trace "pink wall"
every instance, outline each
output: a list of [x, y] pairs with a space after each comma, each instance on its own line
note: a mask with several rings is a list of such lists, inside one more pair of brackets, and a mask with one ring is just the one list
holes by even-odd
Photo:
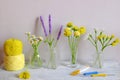
[[[65, 28], [65, 24], [69, 21], [73, 21], [75, 24], [80, 25], [84, 25], [87, 27], [88, 31], [88, 32], [92, 30], [94, 28], [104, 29], [107, 33], [114, 34], [118, 37], [120, 38], [120, 13], [120, 0], [0, 0], [0, 51], [2, 54], [3, 50], [3, 44], [5, 40], [11, 37], [17, 38], [22, 40], [23, 41], [25, 46], [24, 49], [24, 53], [27, 53], [27, 49], [28, 51], [26, 44], [27, 44], [26, 40], [26, 36], [23, 34], [27, 31], [31, 31], [29, 32], [35, 33], [36, 30], [38, 35], [42, 34], [40, 35], [44, 36], [43, 32], [41, 29], [39, 21], [36, 20], [41, 14], [47, 23], [47, 18], [49, 13], [50, 14], [52, 15], [53, 25], [55, 30], [58, 30], [59, 25], [63, 24]], [[80, 43], [79, 50], [79, 56], [78, 56], [82, 62], [83, 61], [86, 60], [86, 56], [88, 58], [90, 58], [92, 53], [94, 52], [94, 48], [93, 47], [88, 41], [83, 38]], [[109, 59], [111, 59], [120, 60], [118, 55], [120, 55], [120, 45], [119, 45], [114, 48], [112, 48], [110, 47], [105, 50], [105, 57]], [[69, 55], [68, 50], [67, 42], [66, 38], [62, 35], [62, 37], [60, 41], [61, 44], [58, 47], [60, 56], [61, 56], [61, 59], [63, 59]], [[61, 45], [65, 45], [61, 48], [59, 50], [59, 47], [61, 47]], [[41, 52], [45, 50], [43, 48]], [[38, 26], [35, 24], [38, 23]], [[45, 56], [44, 53], [43, 56]]]

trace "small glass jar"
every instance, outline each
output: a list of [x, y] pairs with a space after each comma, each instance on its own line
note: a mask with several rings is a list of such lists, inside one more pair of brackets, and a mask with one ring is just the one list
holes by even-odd
[[33, 53], [30, 58], [30, 64], [31, 68], [38, 68], [42, 67], [42, 61], [40, 55], [38, 51], [38, 47], [36, 47], [33, 49]]

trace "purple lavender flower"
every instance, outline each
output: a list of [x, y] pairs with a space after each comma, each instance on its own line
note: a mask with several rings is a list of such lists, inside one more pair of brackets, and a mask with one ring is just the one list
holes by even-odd
[[59, 40], [62, 30], [63, 26], [61, 25], [57, 38], [57, 40]]
[[40, 20], [42, 24], [44, 31], [46, 37], [47, 35], [47, 34], [45, 26], [43, 21], [42, 16], [40, 16]]
[[51, 24], [51, 15], [49, 13], [49, 34], [51, 34], [52, 27]]

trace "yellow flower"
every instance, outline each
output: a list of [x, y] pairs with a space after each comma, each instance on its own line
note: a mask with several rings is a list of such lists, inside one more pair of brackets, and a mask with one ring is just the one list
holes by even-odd
[[107, 38], [107, 35], [103, 34], [103, 38]]
[[67, 25], [67, 27], [71, 27], [69, 28], [73, 27], [74, 24], [72, 22], [68, 22]]
[[102, 34], [97, 37], [99, 40], [105, 38], [106, 38], [108, 37], [104, 34]]
[[22, 54], [23, 49], [23, 45], [22, 41], [21, 41], [17, 39], [11, 38], [7, 40], [6, 40], [4, 44], [4, 50], [6, 55], [9, 56], [13, 56], [17, 55]]
[[79, 31], [75, 31], [74, 34], [75, 37], [79, 37], [80, 36], [80, 32]]
[[79, 30], [80, 33], [83, 34], [86, 32], [86, 28], [83, 26], [81, 26]]
[[111, 44], [112, 46], [116, 46], [120, 41], [117, 37]]
[[107, 36], [108, 39], [112, 38], [110, 37], [112, 36]]
[[115, 37], [113, 33], [111, 36], [111, 38], [114, 38]]
[[97, 38], [99, 40], [102, 38], [100, 34]]
[[79, 27], [77, 26], [75, 26], [71, 29], [74, 31], [80, 30], [79, 29]]
[[65, 31], [64, 34], [66, 36], [71, 36], [72, 34], [73, 33], [69, 30], [67, 31]]
[[119, 43], [120, 41], [119, 37], [118, 39], [117, 37], [115, 40], [116, 43]]
[[112, 42], [111, 44], [112, 46], [116, 46], [118, 44], [116, 42]]
[[19, 75], [19, 78], [22, 79], [29, 79], [30, 77], [30, 73], [27, 71], [23, 71], [25, 72], [21, 72]]
[[72, 28], [68, 28], [68, 27], [64, 29], [64, 32], [70, 31], [71, 29]]

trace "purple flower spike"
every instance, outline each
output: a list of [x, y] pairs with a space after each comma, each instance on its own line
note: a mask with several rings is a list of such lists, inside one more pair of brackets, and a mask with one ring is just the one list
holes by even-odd
[[40, 16], [40, 20], [42, 24], [44, 31], [46, 37], [47, 35], [47, 34], [45, 26], [43, 21], [42, 16]]
[[49, 34], [51, 34], [52, 27], [51, 24], [51, 15], [49, 13]]
[[63, 26], [61, 25], [57, 38], [58, 41], [59, 39], [60, 38]]

